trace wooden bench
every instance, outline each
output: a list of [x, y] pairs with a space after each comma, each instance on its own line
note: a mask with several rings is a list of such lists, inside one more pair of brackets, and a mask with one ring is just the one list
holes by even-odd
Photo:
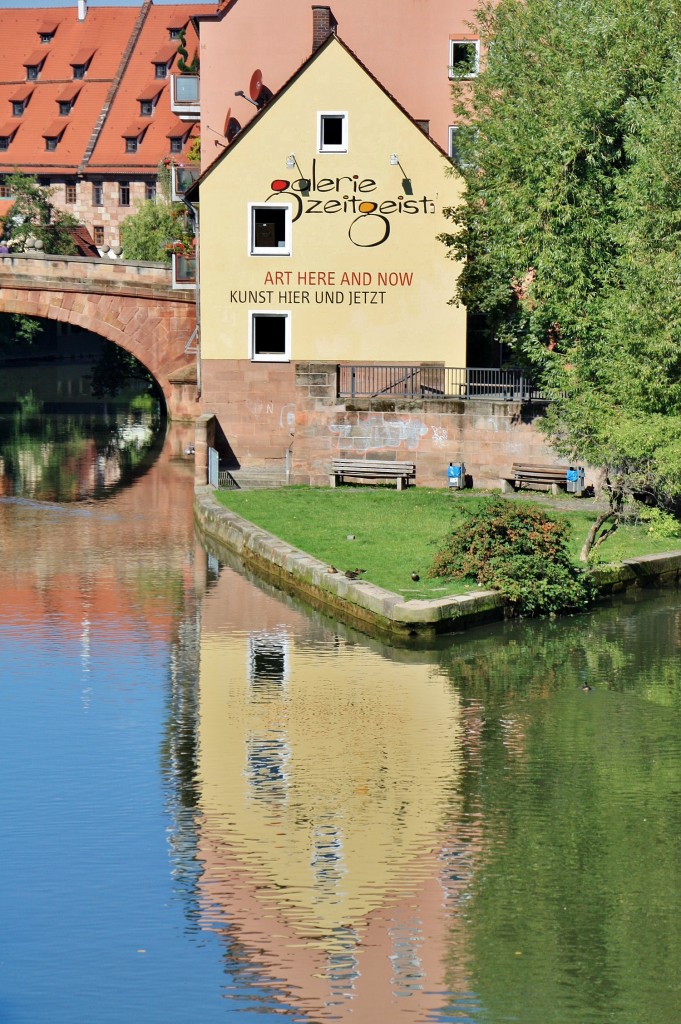
[[567, 489], [567, 466], [563, 467], [515, 463], [512, 467], [512, 477], [501, 482], [507, 485], [504, 490], [509, 491], [524, 487], [539, 489], [549, 489], [556, 495], [560, 488]]
[[397, 489], [401, 490], [409, 486], [409, 481], [415, 479], [415, 467], [414, 463], [390, 460], [356, 459], [333, 459], [329, 482], [331, 487], [335, 487], [347, 477], [362, 479], [387, 480], [396, 480]]

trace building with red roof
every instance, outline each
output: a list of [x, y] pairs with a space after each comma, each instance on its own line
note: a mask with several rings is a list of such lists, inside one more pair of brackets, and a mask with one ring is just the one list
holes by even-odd
[[201, 10], [197, 5], [155, 5], [147, 0], [139, 7], [87, 7], [85, 0], [79, 0], [77, 7], [0, 9], [0, 201], [11, 199], [5, 177], [17, 170], [37, 176], [40, 183], [52, 187], [55, 205], [72, 214], [85, 225], [98, 247], [119, 245], [119, 224], [139, 203], [156, 195], [159, 164], [166, 158], [182, 159], [197, 126], [180, 121], [171, 111], [168, 95], [171, 73], [176, 70], [182, 30], [189, 55], [197, 51], [197, 35], [190, 18]]

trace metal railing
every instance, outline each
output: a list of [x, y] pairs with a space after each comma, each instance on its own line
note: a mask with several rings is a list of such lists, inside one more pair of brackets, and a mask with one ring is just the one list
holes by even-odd
[[361, 398], [395, 397], [413, 399], [489, 399], [521, 402], [549, 400], [522, 371], [517, 369], [467, 368], [453, 368], [434, 365], [340, 365], [339, 370], [339, 397]]

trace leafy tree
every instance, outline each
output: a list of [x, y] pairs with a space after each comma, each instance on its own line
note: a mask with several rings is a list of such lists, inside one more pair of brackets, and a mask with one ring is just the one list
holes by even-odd
[[681, 490], [681, 331], [678, 304], [679, 231], [681, 227], [679, 75], [681, 6], [661, 0], [649, 0], [643, 18], [636, 0], [501, 0], [497, 5], [483, 4], [478, 13], [480, 35], [491, 47], [473, 93], [463, 81], [455, 87], [455, 112], [463, 126], [457, 135], [459, 173], [466, 179], [466, 199], [460, 208], [449, 211], [454, 227], [444, 239], [452, 256], [465, 261], [455, 298], [486, 318], [488, 333], [507, 346], [514, 359], [532, 368], [557, 399], [546, 420], [547, 434], [559, 453], [604, 467], [610, 508], [583, 550], [586, 557], [602, 526], [611, 531], [624, 512], [627, 495], [643, 491], [666, 502]]
[[146, 201], [139, 208], [136, 213], [128, 217], [122, 222], [120, 230], [124, 259], [170, 262], [170, 244], [183, 233], [183, 213], [181, 205], [161, 202]]
[[0, 219], [3, 240], [10, 243], [17, 251], [22, 251], [27, 237], [33, 237], [43, 242], [43, 251], [48, 254], [61, 255], [74, 255], [77, 251], [71, 232], [79, 224], [76, 218], [58, 209], [52, 201], [53, 190], [38, 184], [35, 176], [16, 172], [5, 178], [5, 183], [9, 188], [14, 201], [8, 212]]
[[43, 326], [40, 320], [20, 314], [2, 314], [0, 318], [0, 350], [17, 344], [30, 345], [33, 341], [43, 330]]

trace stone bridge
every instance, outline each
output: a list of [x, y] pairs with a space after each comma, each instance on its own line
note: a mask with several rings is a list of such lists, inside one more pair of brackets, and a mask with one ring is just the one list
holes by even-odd
[[172, 290], [171, 268], [163, 264], [83, 257], [50, 256], [31, 253], [0, 256], [0, 312], [21, 314], [69, 323], [96, 333], [131, 353], [151, 372], [164, 393], [169, 417], [174, 420], [195, 419], [199, 412], [194, 335], [196, 324], [195, 292], [190, 289]]

